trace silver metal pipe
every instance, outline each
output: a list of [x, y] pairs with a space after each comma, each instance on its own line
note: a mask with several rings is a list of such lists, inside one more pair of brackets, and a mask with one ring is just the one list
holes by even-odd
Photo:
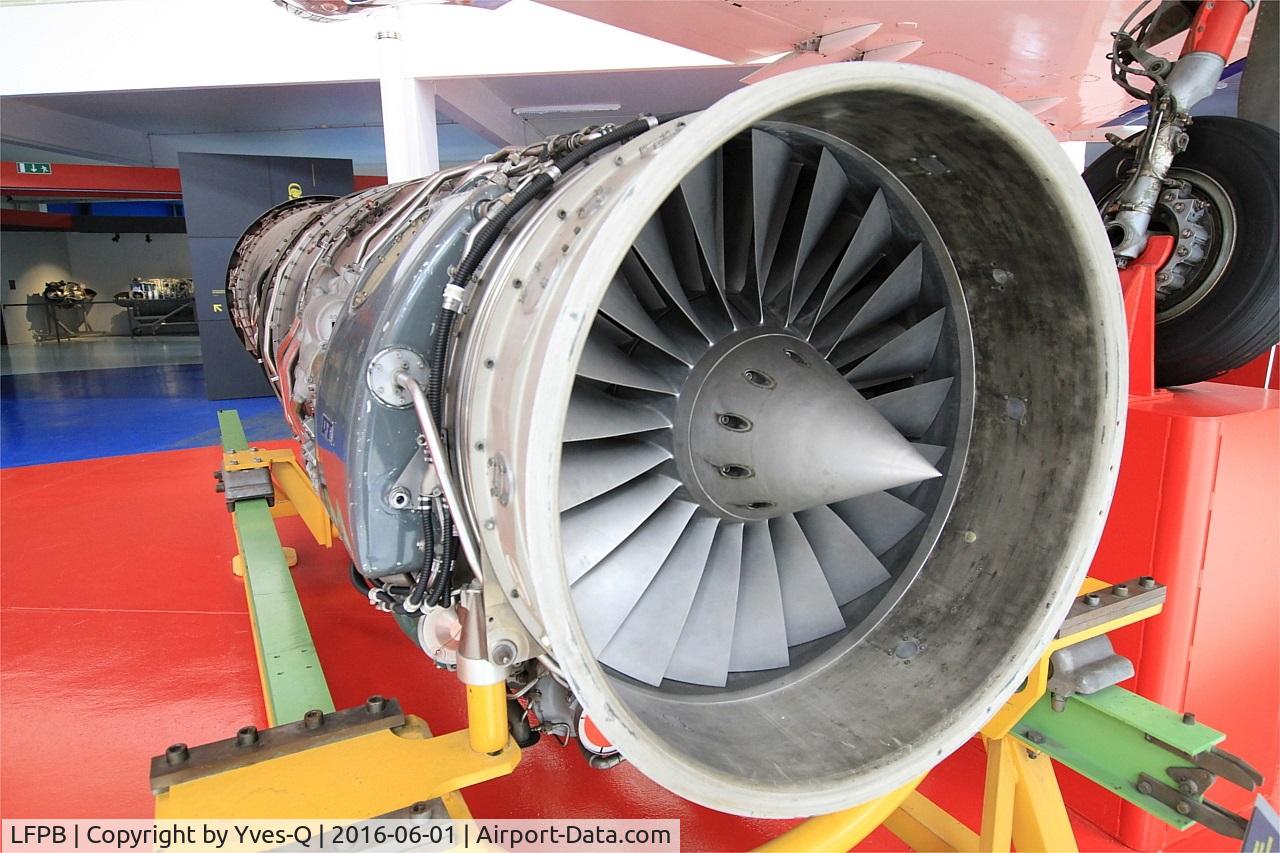
[[443, 493], [452, 514], [456, 531], [467, 560], [477, 574], [481, 571], [480, 553], [464, 515], [465, 508], [445, 462], [447, 458], [424, 392], [418, 382], [405, 372], [398, 372], [395, 377], [396, 383], [411, 394], [413, 406], [426, 440], [429, 453]]

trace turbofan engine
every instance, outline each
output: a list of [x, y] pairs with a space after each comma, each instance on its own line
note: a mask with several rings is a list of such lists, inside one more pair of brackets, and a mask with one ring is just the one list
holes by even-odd
[[353, 559], [353, 575], [374, 603], [393, 611], [433, 657], [469, 682], [503, 679], [511, 686], [513, 731], [534, 717], [546, 731], [581, 735], [600, 764], [615, 750], [680, 796], [727, 812], [778, 817], [824, 813], [865, 801], [915, 778], [972, 735], [1014, 690], [1066, 615], [1099, 537], [1118, 462], [1126, 385], [1123, 311], [1109, 245], [1088, 192], [1053, 138], [1017, 105], [970, 81], [921, 67], [859, 63], [808, 69], [738, 91], [698, 114], [587, 129], [420, 179], [335, 199], [303, 198], [270, 210], [240, 240], [227, 278], [234, 323], [278, 391], [309, 470]]

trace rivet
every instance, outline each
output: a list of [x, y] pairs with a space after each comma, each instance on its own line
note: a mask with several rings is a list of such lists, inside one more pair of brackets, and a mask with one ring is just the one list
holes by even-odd
[[1094, 593], [1088, 593], [1083, 598], [1084, 604], [1088, 607], [1097, 607], [1100, 603], [1100, 597]]
[[313, 709], [308, 711], [304, 714], [303, 721], [304, 728], [308, 730], [315, 730], [321, 727], [324, 721], [324, 712], [318, 709]]
[[1123, 598], [1129, 596], [1130, 592], [1129, 588], [1127, 584], [1117, 584], [1112, 588], [1112, 592], [1115, 596]]
[[365, 705], [366, 710], [372, 714], [377, 714], [382, 712], [386, 706], [386, 699], [381, 695], [376, 694], [367, 698]]
[[1182, 716], [1182, 722], [1186, 725], [1196, 725], [1196, 715], [1191, 712], [1185, 712]]
[[1139, 580], [1139, 586], [1145, 589], [1152, 589], [1157, 585], [1153, 576], [1142, 576]]
[[249, 747], [257, 744], [259, 740], [259, 733], [257, 728], [253, 726], [245, 726], [237, 731], [236, 740], [237, 747]]

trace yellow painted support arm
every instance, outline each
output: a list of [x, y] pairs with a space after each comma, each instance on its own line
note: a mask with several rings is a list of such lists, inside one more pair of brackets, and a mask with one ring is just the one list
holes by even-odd
[[1016, 772], [1012, 833], [1013, 843], [1019, 853], [1074, 853], [1078, 850], [1050, 757], [1043, 753], [1031, 753], [1019, 744], [1015, 744], [1013, 755]]
[[387, 814], [419, 801], [445, 796], [462, 788], [511, 773], [520, 760], [520, 749], [513, 744], [497, 755], [476, 754], [463, 731], [433, 737], [423, 721], [409, 715], [406, 725], [333, 742], [173, 786], [156, 797], [156, 818], [249, 819], [285, 819], [318, 817], [367, 818]]
[[987, 758], [982, 820], [978, 848], [983, 853], [1007, 853], [1011, 850], [1016, 766], [1013, 754], [1020, 747], [1011, 737], [987, 741]]

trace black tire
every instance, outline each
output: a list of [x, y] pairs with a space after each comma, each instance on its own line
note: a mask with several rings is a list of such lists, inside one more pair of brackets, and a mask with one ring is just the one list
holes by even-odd
[[[1234, 207], [1236, 236], [1232, 254], [1218, 279], [1192, 306], [1176, 316], [1156, 322], [1156, 381], [1159, 386], [1184, 385], [1209, 379], [1254, 360], [1280, 339], [1280, 171], [1280, 135], [1268, 127], [1235, 118], [1211, 116], [1196, 118], [1188, 130], [1190, 141], [1187, 150], [1174, 158], [1174, 167], [1203, 173], [1218, 183]], [[1095, 200], [1100, 201], [1114, 193], [1122, 181], [1128, 152], [1112, 147], [1085, 170], [1084, 179]]]

